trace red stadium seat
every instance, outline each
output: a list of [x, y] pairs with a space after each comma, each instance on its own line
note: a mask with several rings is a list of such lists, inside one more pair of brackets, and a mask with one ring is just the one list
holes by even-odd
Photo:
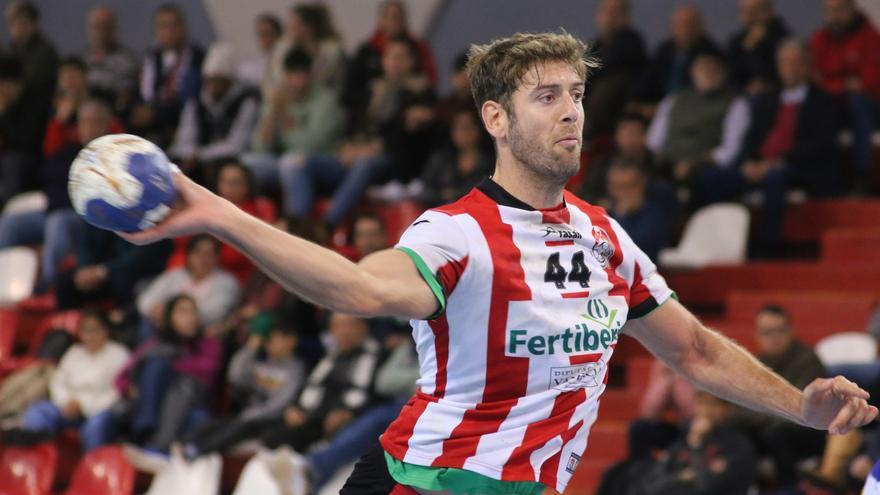
[[15, 317], [14, 313], [8, 313], [0, 312], [0, 361], [8, 358], [13, 354], [15, 339]]
[[129, 495], [134, 492], [135, 470], [126, 460], [120, 447], [114, 446], [107, 446], [92, 451], [80, 461], [72, 478], [69, 488], [64, 495]]
[[52, 444], [44, 444], [26, 448], [6, 447], [0, 456], [0, 495], [49, 495], [54, 479], [57, 460], [57, 448]]

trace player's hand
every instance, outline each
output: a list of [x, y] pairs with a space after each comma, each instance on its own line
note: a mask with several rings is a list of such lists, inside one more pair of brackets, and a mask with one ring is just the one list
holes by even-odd
[[843, 434], [873, 421], [878, 416], [878, 408], [866, 404], [869, 394], [850, 381], [841, 376], [828, 379], [816, 379], [805, 388], [801, 402], [801, 411], [802, 417], [807, 425], [817, 429], [826, 429], [832, 434]]
[[178, 203], [169, 215], [153, 228], [134, 233], [117, 233], [122, 237], [133, 244], [144, 245], [163, 239], [196, 234], [210, 231], [216, 219], [225, 214], [224, 211], [229, 203], [175, 170], [172, 175], [178, 196]]

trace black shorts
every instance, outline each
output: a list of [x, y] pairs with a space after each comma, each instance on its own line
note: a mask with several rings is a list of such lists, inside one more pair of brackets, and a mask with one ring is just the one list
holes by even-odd
[[378, 443], [356, 462], [354, 470], [341, 490], [339, 495], [418, 495], [413, 489], [398, 484], [391, 476], [388, 470], [383, 448]]

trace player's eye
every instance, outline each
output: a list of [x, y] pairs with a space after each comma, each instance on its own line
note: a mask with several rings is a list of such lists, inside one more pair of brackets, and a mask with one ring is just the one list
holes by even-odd
[[578, 103], [582, 101], [584, 94], [583, 96], [583, 92], [577, 91], [573, 93], [572, 96], [575, 102]]
[[546, 94], [540, 97], [539, 96], [539, 101], [543, 102], [544, 103], [552, 103], [555, 99], [555, 95], [551, 94]]

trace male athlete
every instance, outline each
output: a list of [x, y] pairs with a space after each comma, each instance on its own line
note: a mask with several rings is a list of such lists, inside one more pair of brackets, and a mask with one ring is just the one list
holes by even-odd
[[719, 397], [811, 427], [841, 434], [873, 420], [879, 411], [866, 403], [867, 393], [842, 377], [815, 380], [802, 392], [774, 374], [736, 344], [704, 326], [679, 303], [651, 262], [607, 213], [562, 190], [568, 179], [578, 171], [584, 115], [582, 101], [587, 73], [596, 64], [586, 56], [584, 44], [567, 34], [520, 34], [471, 49], [467, 70], [484, 125], [494, 140], [498, 152], [495, 174], [456, 203], [427, 211], [408, 228], [395, 248], [378, 252], [355, 264], [329, 250], [270, 227], [178, 174], [175, 180], [185, 204], [154, 230], [124, 236], [136, 244], [206, 231], [244, 252], [287, 289], [335, 311], [366, 316], [392, 315], [411, 318], [420, 362], [419, 390], [381, 437], [381, 447], [361, 458], [342, 494], [422, 493], [534, 494], [563, 492], [586, 448], [589, 429], [596, 419], [613, 351], [621, 332], [636, 338], [655, 355], [699, 386]]

